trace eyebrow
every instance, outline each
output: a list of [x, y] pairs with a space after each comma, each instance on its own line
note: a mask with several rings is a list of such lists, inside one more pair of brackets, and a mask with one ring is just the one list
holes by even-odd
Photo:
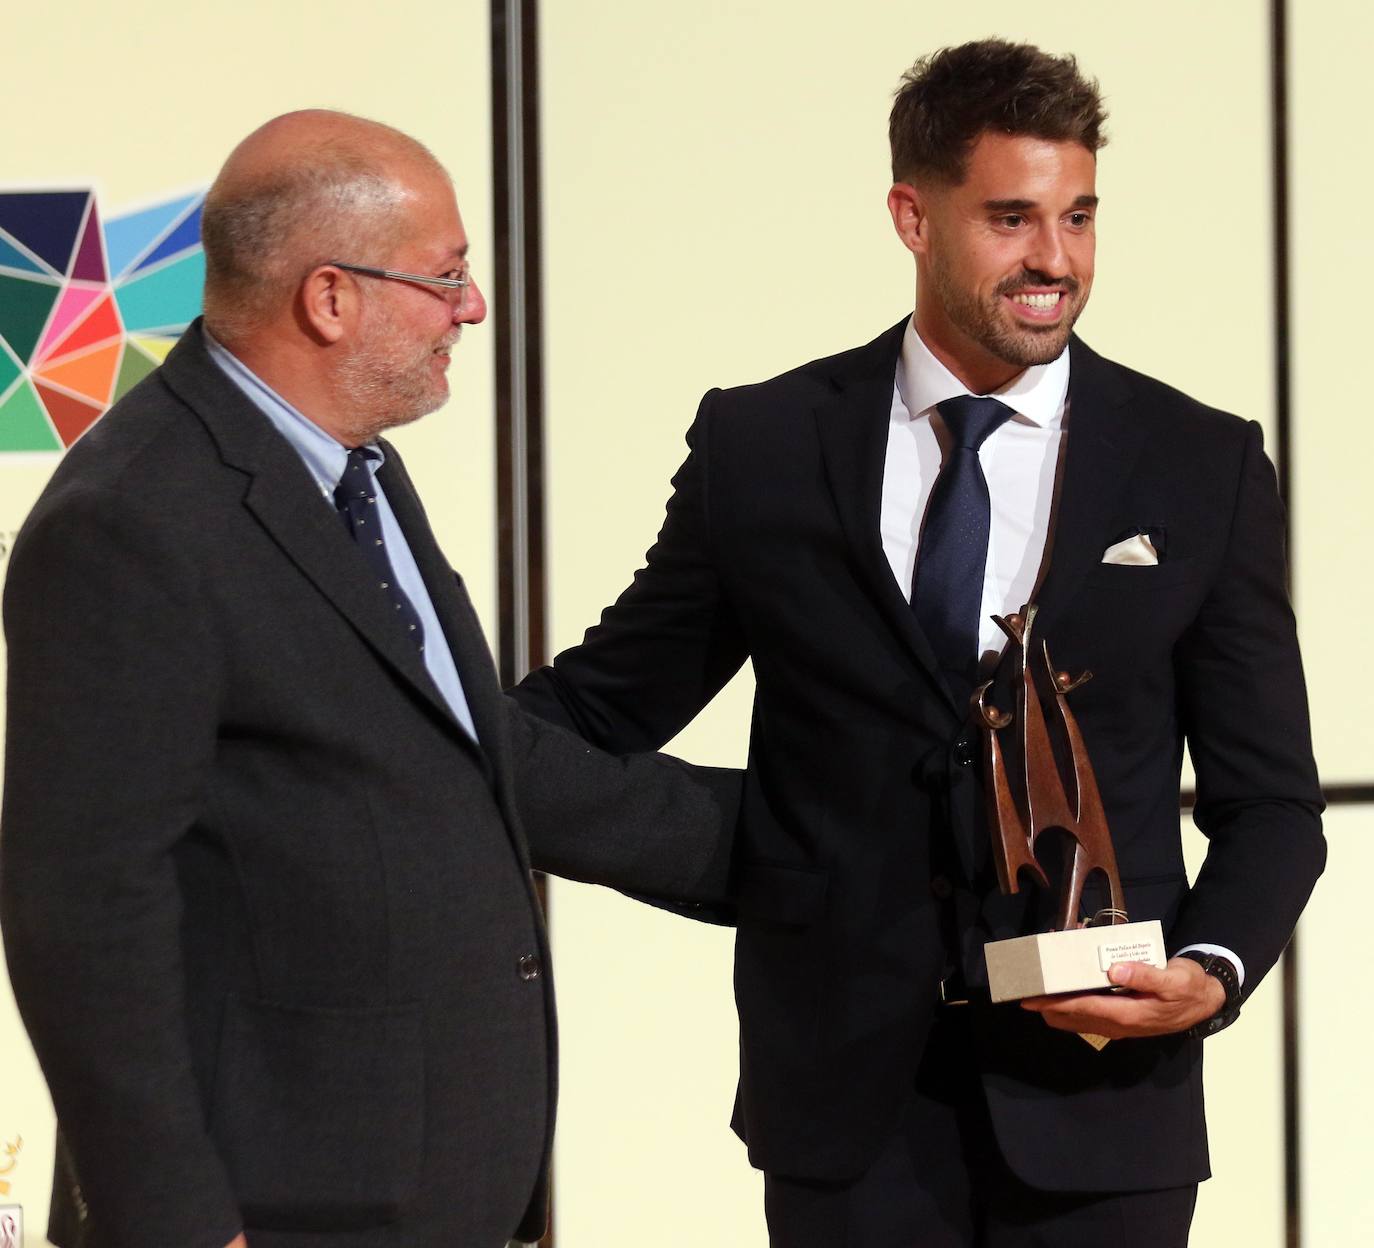
[[[1038, 206], [1037, 201], [1021, 198], [985, 200], [982, 208], [989, 212], [1025, 212]], [[1072, 204], [1072, 208], [1092, 208], [1098, 205], [1100, 197], [1085, 194], [1077, 197]]]

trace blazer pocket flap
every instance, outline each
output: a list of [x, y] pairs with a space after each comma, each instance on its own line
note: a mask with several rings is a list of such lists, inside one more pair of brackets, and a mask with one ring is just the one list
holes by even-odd
[[425, 1114], [421, 1013], [419, 1005], [356, 1009], [307, 1008], [253, 1002], [231, 995], [226, 1003], [210, 1118], [210, 1132], [227, 1166], [248, 1228], [312, 1231], [331, 1231], [380, 1226], [396, 1219], [419, 1187]]
[[740, 868], [736, 908], [741, 917], [783, 924], [801, 926], [811, 923], [822, 913], [829, 882], [828, 874], [823, 869], [748, 862]]

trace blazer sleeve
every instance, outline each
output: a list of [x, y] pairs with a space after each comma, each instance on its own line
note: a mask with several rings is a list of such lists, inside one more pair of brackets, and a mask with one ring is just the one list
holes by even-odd
[[632, 582], [576, 647], [563, 651], [551, 664], [532, 673], [511, 693], [526, 710], [572, 730], [599, 747], [617, 753], [657, 749], [683, 728], [738, 670], [748, 655], [744, 634], [724, 592], [711, 530], [709, 466], [711, 459], [710, 434], [720, 391], [707, 393], [688, 436], [689, 455], [675, 476], [662, 529]]
[[645, 752], [617, 758], [523, 710], [507, 698], [512, 724], [518, 805], [534, 868], [572, 879], [653, 895], [653, 900], [693, 904], [726, 902], [730, 893], [732, 851], [742, 789], [742, 773], [730, 769], [695, 767], [668, 756]]
[[221, 1248], [241, 1230], [237, 1202], [206, 1129], [186, 1031], [180, 937], [181, 908], [172, 850], [190, 832], [204, 801], [216, 748], [216, 652], [193, 561], [158, 518], [124, 495], [70, 489], [42, 501], [15, 545], [5, 590], [4, 616], [8, 647], [8, 717], [0, 859], [0, 920], [15, 998], [45, 1074], [91, 1218], [108, 1242], [158, 1248]]
[[1252, 422], [1247, 430], [1231, 528], [1220, 571], [1197, 619], [1175, 649], [1180, 709], [1198, 782], [1194, 821], [1210, 841], [1203, 866], [1170, 934], [1173, 948], [1204, 941], [1233, 949], [1245, 962], [1247, 996], [1281, 955], [1326, 860], [1320, 818], [1323, 802], [1311, 745], [1307, 700], [1294, 619], [1286, 588], [1283, 511], [1272, 466], [1263, 451], [1261, 429]]

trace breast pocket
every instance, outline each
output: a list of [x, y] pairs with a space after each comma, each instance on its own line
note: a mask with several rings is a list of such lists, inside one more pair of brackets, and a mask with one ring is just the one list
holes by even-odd
[[1103, 589], [1120, 592], [1149, 592], [1203, 581], [1207, 575], [1206, 565], [1197, 558], [1181, 558], [1166, 561], [1156, 565], [1133, 565], [1099, 564], [1088, 575], [1086, 584], [1095, 589]]

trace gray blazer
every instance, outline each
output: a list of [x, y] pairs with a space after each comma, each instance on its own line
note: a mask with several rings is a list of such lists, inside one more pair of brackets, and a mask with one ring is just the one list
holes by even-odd
[[399, 456], [389, 447], [382, 479], [441, 619], [476, 720], [480, 749], [460, 728], [373, 585], [361, 555], [290, 447], [209, 360], [196, 324], [166, 361], [70, 451], [14, 546], [4, 604], [9, 653], [9, 710], [0, 870], [0, 914], [15, 994], [51, 1089], [62, 1133], [53, 1232], [61, 1245], [220, 1248], [246, 1225], [253, 1248], [396, 1244], [486, 1248], [541, 1232], [555, 1090], [554, 1001], [530, 867], [691, 901], [723, 895], [737, 780], [654, 757], [616, 760], [523, 713], [501, 693], [472, 605], [437, 546]]

